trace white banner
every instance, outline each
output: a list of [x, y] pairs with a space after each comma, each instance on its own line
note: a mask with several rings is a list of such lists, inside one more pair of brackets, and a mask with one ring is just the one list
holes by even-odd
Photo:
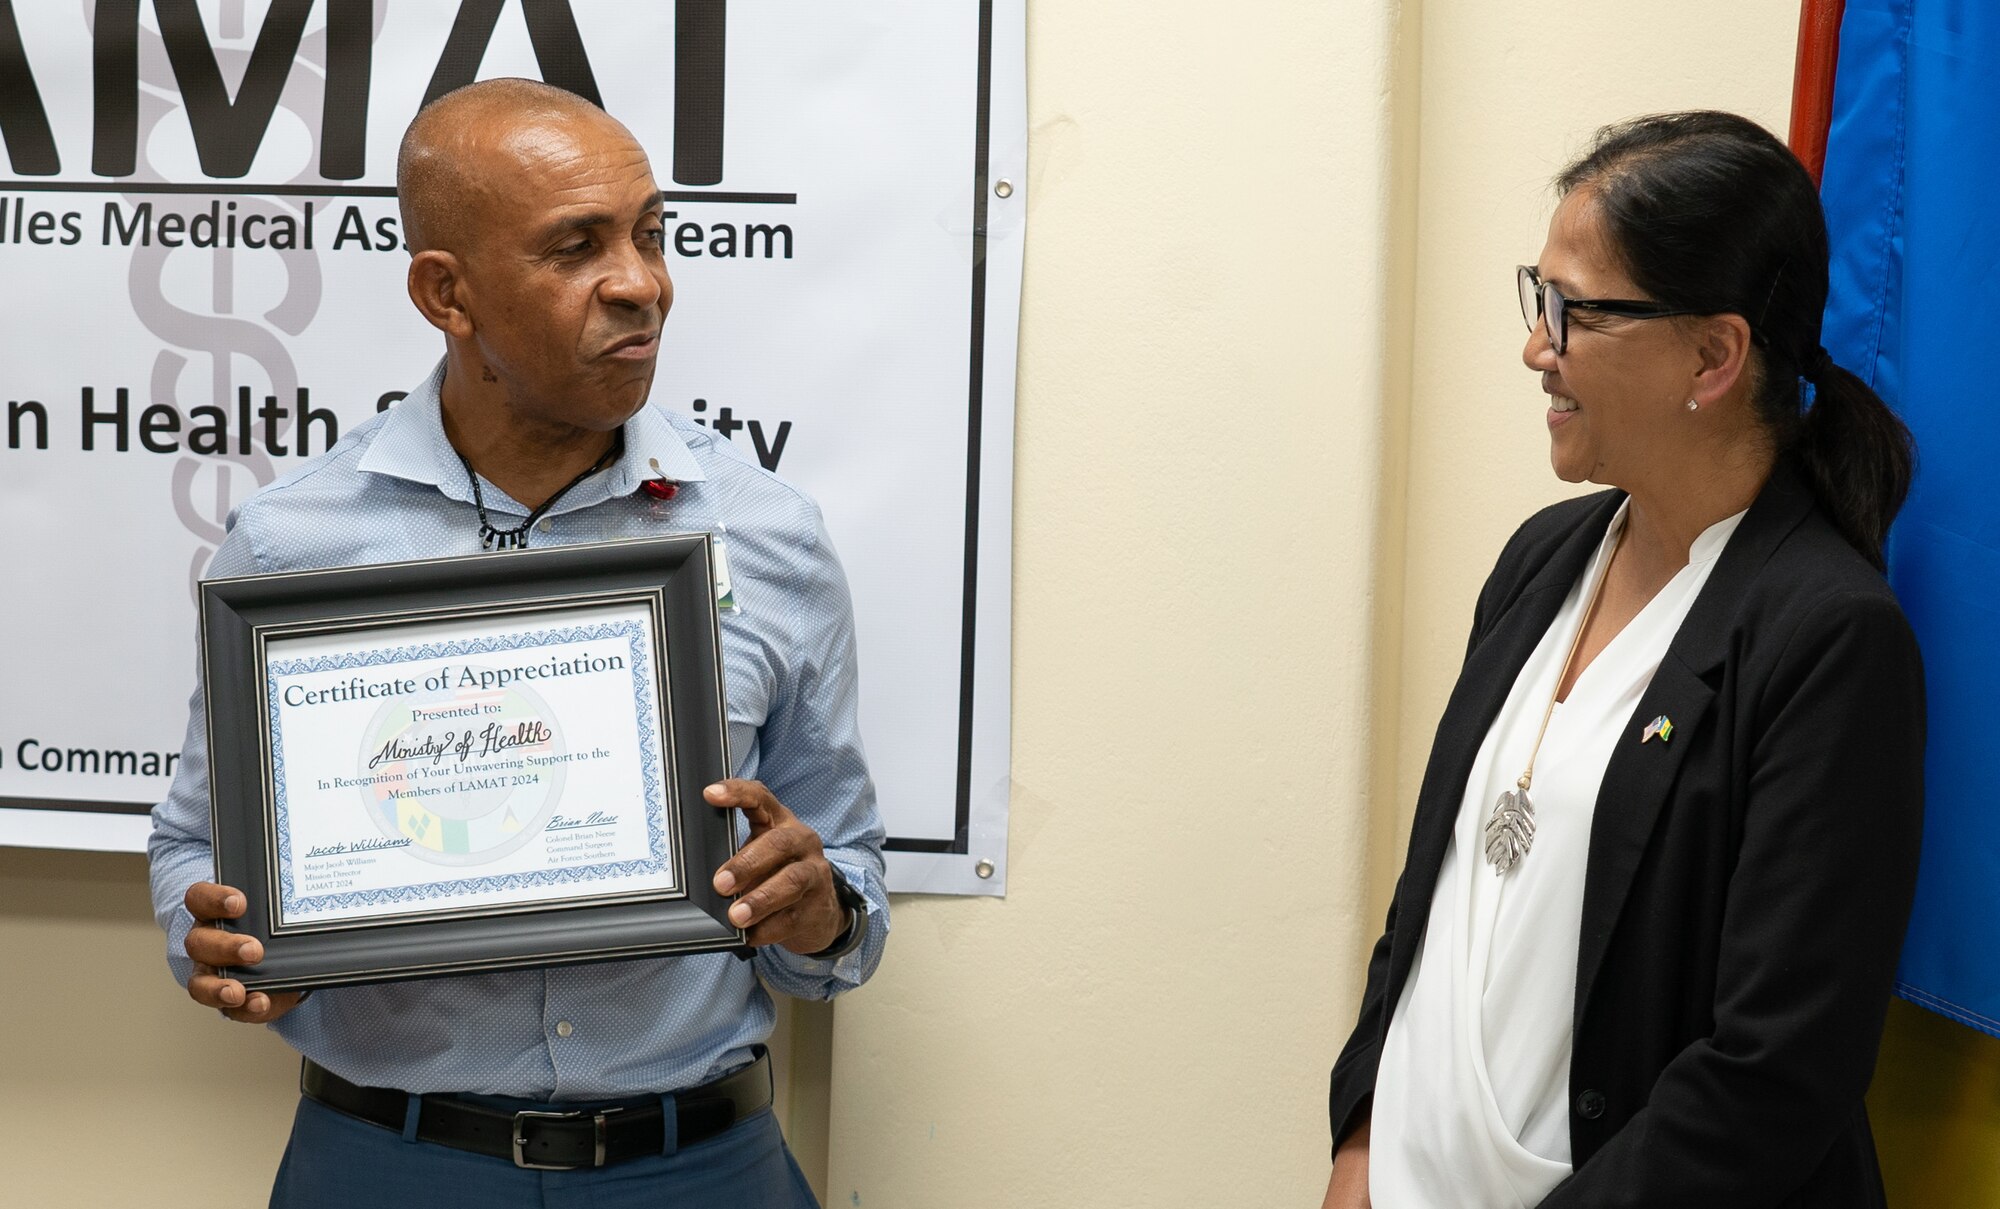
[[52, 0], [0, 6], [0, 502], [9, 537], [0, 702], [0, 844], [139, 850], [180, 748], [195, 660], [192, 590], [232, 507], [416, 385], [441, 353], [441, 341], [407, 303], [392, 176], [400, 134], [425, 98], [480, 77], [529, 75], [590, 95], [635, 132], [669, 195], [670, 266], [677, 288], [652, 399], [697, 418], [818, 498], [852, 581], [862, 664], [862, 724], [888, 830], [892, 889], [1001, 894], [1005, 881], [1012, 414], [1025, 186], [1024, 14], [1021, 0], [678, 0]]

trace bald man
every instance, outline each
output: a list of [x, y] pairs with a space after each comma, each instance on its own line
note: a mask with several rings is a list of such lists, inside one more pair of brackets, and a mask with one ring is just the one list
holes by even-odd
[[[283, 994], [251, 992], [215, 970], [261, 960], [259, 944], [213, 925], [246, 909], [239, 889], [213, 884], [203, 697], [197, 685], [178, 778], [153, 815], [151, 884], [173, 971], [193, 999], [238, 1022], [267, 1024], [304, 1055], [303, 1096], [271, 1199], [277, 1206], [582, 1205], [792, 1206], [815, 1203], [772, 1120], [770, 1071], [763, 1050], [775, 1009], [761, 982], [787, 995], [822, 1000], [864, 982], [878, 963], [889, 927], [879, 820], [856, 726], [855, 653], [848, 590], [813, 502], [698, 425], [647, 404], [671, 293], [659, 192], [644, 152], [620, 123], [573, 95], [527, 80], [476, 83], [429, 104], [408, 129], [397, 165], [412, 302], [445, 339], [443, 360], [402, 402], [242, 504], [208, 571], [214, 578], [705, 530], [726, 535], [736, 600], [722, 630], [734, 778], [707, 789], [710, 804], [740, 812], [743, 848], [712, 876], [757, 953], [752, 962], [718, 953]], [[665, 504], [640, 488], [658, 478], [679, 484]]]

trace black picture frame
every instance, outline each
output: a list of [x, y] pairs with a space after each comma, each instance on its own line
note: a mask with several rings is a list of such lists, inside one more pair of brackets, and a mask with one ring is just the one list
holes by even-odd
[[[737, 851], [734, 815], [705, 803], [703, 788], [729, 775], [723, 672], [710, 538], [700, 533], [459, 557], [208, 580], [200, 585], [199, 611], [210, 765], [211, 822], [217, 881], [245, 892], [247, 912], [220, 926], [257, 939], [266, 951], [261, 963], [220, 971], [251, 990], [293, 990], [680, 953], [744, 948], [744, 934], [726, 919], [732, 899], [714, 892], [709, 876]], [[676, 824], [678, 887], [669, 895], [460, 910], [449, 915], [292, 928], [273, 926], [278, 917], [275, 781], [264, 647], [273, 639], [441, 621], [563, 612], [597, 604], [645, 603], [651, 617], [663, 732], [662, 793]]]

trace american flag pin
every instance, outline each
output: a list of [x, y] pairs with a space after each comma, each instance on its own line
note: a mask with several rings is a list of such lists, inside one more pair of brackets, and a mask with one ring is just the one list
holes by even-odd
[[1661, 715], [1650, 722], [1644, 729], [1641, 739], [1642, 744], [1656, 737], [1665, 743], [1670, 741], [1674, 725], [1668, 717]]

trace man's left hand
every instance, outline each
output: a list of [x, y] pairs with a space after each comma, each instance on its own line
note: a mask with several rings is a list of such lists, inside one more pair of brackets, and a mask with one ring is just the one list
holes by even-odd
[[732, 778], [706, 787], [705, 798], [712, 806], [742, 810], [752, 826], [747, 843], [716, 873], [713, 883], [716, 892], [737, 897], [729, 912], [729, 921], [746, 932], [747, 943], [758, 947], [775, 943], [802, 955], [825, 950], [847, 927], [848, 915], [836, 896], [833, 869], [824, 857], [821, 837], [786, 808], [761, 782]]

